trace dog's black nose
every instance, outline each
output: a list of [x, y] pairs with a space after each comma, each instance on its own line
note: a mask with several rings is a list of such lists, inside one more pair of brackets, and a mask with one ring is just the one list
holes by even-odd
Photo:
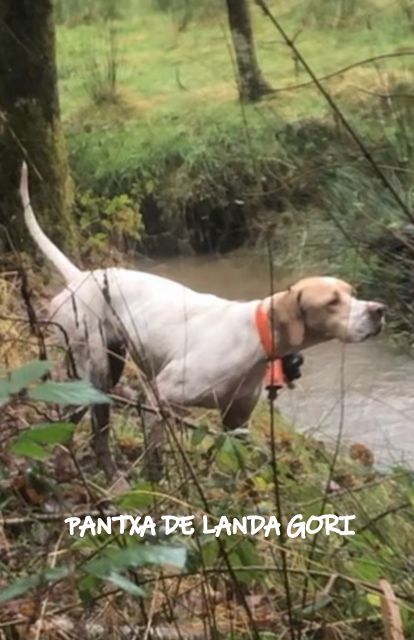
[[381, 303], [373, 302], [374, 303], [370, 303], [370, 307], [369, 308], [371, 315], [379, 319], [381, 319], [385, 316], [386, 307], [385, 305]]

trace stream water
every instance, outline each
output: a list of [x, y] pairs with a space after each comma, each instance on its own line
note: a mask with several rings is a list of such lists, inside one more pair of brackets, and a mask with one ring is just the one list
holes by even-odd
[[[384, 337], [374, 339], [358, 345], [341, 345], [337, 340], [306, 350], [302, 377], [294, 390], [283, 390], [278, 400], [278, 405], [285, 415], [301, 430], [310, 430], [326, 441], [335, 440], [341, 425], [344, 444], [358, 442], [368, 445], [374, 452], [377, 462], [387, 464], [403, 461], [414, 467], [414, 359], [393, 349]], [[265, 256], [243, 252], [216, 257], [187, 257], [141, 263], [140, 268], [177, 280], [199, 291], [211, 293], [232, 299], [244, 300], [264, 297], [270, 293], [269, 272]], [[306, 274], [300, 273], [293, 276], [285, 273], [275, 273], [275, 289], [280, 289]]]

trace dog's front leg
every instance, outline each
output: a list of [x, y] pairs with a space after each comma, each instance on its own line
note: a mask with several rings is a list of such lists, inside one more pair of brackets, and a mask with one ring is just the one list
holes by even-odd
[[248, 426], [253, 410], [257, 403], [260, 394], [260, 390], [251, 395], [241, 398], [233, 400], [220, 408], [222, 423], [226, 431], [232, 430]]
[[[90, 360], [91, 369], [89, 374], [92, 382], [97, 388], [106, 392], [111, 389], [119, 382], [124, 368], [126, 351], [122, 341], [108, 340], [104, 350], [99, 342], [94, 353], [95, 359]], [[113, 481], [118, 472], [112, 456], [109, 445], [110, 423], [110, 404], [100, 404], [92, 406], [92, 430], [93, 446], [98, 466], [102, 469], [108, 482]], [[97, 357], [98, 353], [101, 356], [100, 361]]]

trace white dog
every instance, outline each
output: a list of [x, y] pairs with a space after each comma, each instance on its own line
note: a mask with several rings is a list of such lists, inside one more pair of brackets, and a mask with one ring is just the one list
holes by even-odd
[[[65, 279], [67, 286], [51, 301], [50, 318], [64, 328], [69, 339], [78, 374], [87, 378], [100, 389], [108, 392], [117, 382], [122, 372], [122, 357], [127, 351], [147, 377], [155, 384], [161, 401], [178, 406], [196, 406], [219, 409], [225, 428], [236, 428], [246, 424], [259, 398], [268, 361], [333, 338], [349, 342], [359, 342], [379, 333], [384, 322], [384, 304], [356, 299], [349, 284], [333, 277], [315, 277], [303, 279], [290, 288], [265, 299], [246, 302], [231, 301], [207, 294], [199, 293], [171, 280], [143, 272], [117, 268], [82, 272], [49, 240], [39, 226], [31, 208], [28, 187], [27, 166], [23, 165], [20, 190], [27, 227], [40, 249]], [[114, 470], [108, 447], [108, 431], [109, 409], [105, 404], [94, 407], [94, 441], [97, 457], [110, 477]]]

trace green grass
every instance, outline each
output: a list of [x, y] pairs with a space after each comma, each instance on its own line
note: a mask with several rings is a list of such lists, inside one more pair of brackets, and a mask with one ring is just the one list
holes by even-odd
[[[279, 154], [274, 134], [286, 123], [311, 118], [326, 118], [329, 112], [325, 101], [313, 87], [278, 93], [261, 103], [241, 109], [238, 103], [229, 34], [224, 13], [217, 11], [191, 21], [184, 31], [178, 31], [175, 14], [149, 11], [149, 2], [130, 4], [122, 19], [108, 23], [103, 21], [73, 26], [61, 25], [58, 29], [58, 53], [62, 114], [68, 136], [75, 176], [83, 186], [95, 186], [95, 178], [124, 175], [138, 167], [158, 163], [175, 152], [182, 156], [215, 153], [214, 145], [224, 139], [237, 144], [246, 138], [246, 125], [254, 142], [261, 139], [254, 153], [275, 157]], [[411, 47], [413, 27], [405, 21], [400, 4], [381, 1], [364, 3], [365, 8], [359, 10], [355, 22], [346, 28], [315, 28], [315, 21], [309, 19], [313, 0], [306, 2], [270, 3], [289, 35], [300, 32], [296, 42], [314, 72], [320, 76], [366, 58]], [[325, 84], [348, 114], [373, 99], [361, 90], [385, 88], [399, 79], [411, 80], [412, 58], [406, 56], [359, 67]], [[302, 69], [296, 72], [291, 53], [269, 21], [254, 6], [253, 15], [259, 61], [266, 77], [276, 89], [307, 81], [308, 77]], [[91, 98], [91, 86], [104, 83], [108, 64], [110, 27], [114, 32], [117, 73], [117, 95], [115, 101], [96, 104]], [[382, 135], [382, 125], [377, 121], [359, 117], [356, 125], [378, 137]]]
[[[233, 117], [238, 114], [233, 66], [230, 51], [230, 41], [225, 15], [221, 12], [208, 20], [191, 22], [184, 31], [178, 33], [176, 24], [169, 14], [137, 8], [133, 14], [113, 23], [116, 33], [120, 92], [131, 108], [131, 116], [137, 127], [143, 127], [149, 122], [175, 115], [190, 131], [195, 113], [220, 115], [229, 110]], [[312, 24], [304, 27], [296, 42], [309, 64], [318, 75], [322, 75], [353, 62], [404, 47], [411, 47], [413, 33], [406, 24], [398, 3], [368, 5], [359, 27], [316, 29]], [[86, 87], [92, 64], [97, 61], [103, 64], [106, 55], [107, 27], [103, 22], [73, 27], [61, 26], [58, 31], [58, 51], [61, 79], [60, 88], [63, 113], [66, 123], [75, 120], [80, 111], [90, 107]], [[255, 8], [253, 13], [258, 53], [263, 71], [274, 87], [281, 87], [308, 79], [302, 71], [297, 77], [291, 54], [270, 22]], [[310, 97], [314, 92], [306, 89], [297, 100], [292, 94], [278, 96], [269, 102], [283, 116], [290, 119], [321, 114], [324, 108], [323, 101]], [[285, 11], [276, 10], [281, 4], [273, 2], [274, 8], [288, 34], [293, 34], [301, 28], [307, 2], [301, 2], [288, 12], [287, 7], [295, 3], [284, 3]], [[358, 70], [346, 77], [346, 82], [364, 80], [363, 88], [367, 88], [366, 82], [377, 85], [379, 72], [372, 66]], [[412, 66], [405, 58], [390, 63], [398, 73]], [[339, 88], [343, 81], [341, 77], [330, 86]], [[381, 67], [386, 74], [390, 65], [382, 62]], [[370, 20], [371, 30], [366, 29], [366, 19]], [[183, 88], [177, 81], [177, 70]]]

